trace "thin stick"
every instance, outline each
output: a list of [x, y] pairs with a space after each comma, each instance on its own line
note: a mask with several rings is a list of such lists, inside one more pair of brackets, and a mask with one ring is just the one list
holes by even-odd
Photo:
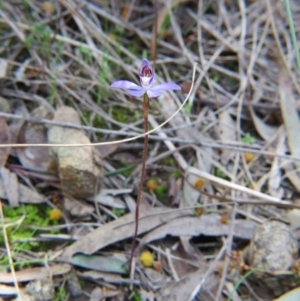
[[154, 34], [154, 40], [153, 45], [150, 46], [154, 47], [152, 49], [152, 58], [154, 62], [154, 68], [156, 67], [157, 51], [157, 44], [158, 26], [158, 20], [157, 15], [158, 5], [157, 0], [154, 0]]
[[[129, 263], [130, 275], [132, 272], [132, 262], [135, 249], [138, 232], [139, 214], [139, 207], [141, 199], [143, 184], [145, 176], [145, 169], [147, 156], [148, 148], [148, 135], [146, 134], [144, 138], [144, 145], [142, 159], [142, 165], [140, 181], [138, 189], [137, 199], [136, 203], [135, 220], [135, 229], [132, 242], [130, 258]], [[144, 105], [143, 109], [144, 121], [144, 132], [147, 133], [148, 131], [148, 125], [149, 103], [149, 98], [146, 92], [144, 95]]]
[[4, 221], [4, 217], [2, 205], [2, 201], [0, 201], [0, 216], [2, 224], [3, 233], [4, 241], [5, 244], [10, 267], [13, 281], [16, 289], [18, 299], [21, 296], [17, 278], [15, 271], [13, 259], [10, 249], [9, 238], [8, 240], [7, 231], [7, 225], [5, 225]]

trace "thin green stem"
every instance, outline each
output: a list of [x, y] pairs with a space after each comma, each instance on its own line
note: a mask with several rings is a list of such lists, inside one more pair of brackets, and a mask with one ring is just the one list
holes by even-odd
[[300, 73], [300, 55], [298, 45], [297, 37], [295, 31], [294, 25], [293, 23], [293, 19], [290, 6], [289, 0], [285, 0], [285, 3], [287, 15], [289, 25], [292, 38], [297, 64], [298, 69], [298, 73]]
[[[148, 148], [148, 136], [147, 134], [144, 138], [144, 145], [142, 159], [142, 165], [140, 181], [138, 189], [137, 199], [136, 203], [135, 220], [135, 228], [133, 238], [129, 263], [129, 268], [131, 273], [132, 267], [132, 262], [135, 249], [138, 232], [139, 214], [139, 207], [141, 199], [143, 184], [145, 176], [145, 169], [147, 156]], [[144, 129], [145, 133], [148, 132], [148, 123], [149, 103], [149, 99], [147, 94], [145, 92], [144, 97], [144, 113], [143, 111], [144, 119]]]

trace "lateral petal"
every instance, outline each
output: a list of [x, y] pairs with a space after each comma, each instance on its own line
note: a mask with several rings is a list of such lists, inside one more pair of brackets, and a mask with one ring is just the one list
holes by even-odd
[[147, 90], [147, 95], [148, 93], [149, 98], [153, 98], [158, 97], [165, 91], [172, 90], [181, 90], [181, 87], [178, 85], [174, 83], [163, 83], [165, 84], [158, 85]]
[[116, 81], [111, 84], [111, 87], [114, 88], [127, 89], [125, 90], [132, 89], [136, 90], [143, 89], [140, 86], [130, 81], [124, 80], [118, 80], [120, 81]]
[[150, 90], [154, 90], [152, 89], [157, 90], [155, 89], [159, 90], [165, 91], [172, 90], [181, 90], [181, 87], [178, 85], [174, 83], [166, 83], [162, 84], [155, 86]]
[[143, 88], [139, 87], [139, 91], [138, 89], [129, 89], [128, 88], [127, 93], [130, 95], [134, 97], [140, 97], [145, 94], [145, 90]]
[[149, 98], [155, 98], [160, 96], [163, 92], [163, 90], [160, 90], [152, 88], [150, 89], [148, 89], [147, 92]]

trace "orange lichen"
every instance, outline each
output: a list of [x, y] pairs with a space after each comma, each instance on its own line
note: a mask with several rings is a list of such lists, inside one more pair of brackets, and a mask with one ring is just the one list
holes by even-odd
[[55, 8], [53, 4], [54, 3], [49, 2], [51, 1], [47, 1], [42, 4], [42, 8], [47, 15], [50, 16], [55, 12]]
[[199, 207], [195, 209], [195, 212], [197, 216], [201, 216], [204, 212], [204, 211], [203, 207]]
[[198, 189], [202, 189], [203, 188], [205, 184], [205, 180], [201, 178], [199, 178], [194, 182], [193, 186]]
[[124, 19], [126, 18], [130, 8], [130, 4], [129, 3], [125, 3], [122, 9], [121, 14], [121, 18]]
[[249, 152], [245, 152], [247, 153], [244, 153], [244, 156], [247, 163], [251, 163], [249, 162], [253, 161], [254, 157], [254, 154]]
[[222, 215], [220, 218], [220, 223], [223, 224], [227, 224], [228, 222], [228, 217], [226, 215]]
[[148, 189], [148, 190], [152, 191], [158, 187], [156, 186], [158, 186], [156, 181], [152, 179], [151, 179], [149, 180], [148, 180], [146, 185]]

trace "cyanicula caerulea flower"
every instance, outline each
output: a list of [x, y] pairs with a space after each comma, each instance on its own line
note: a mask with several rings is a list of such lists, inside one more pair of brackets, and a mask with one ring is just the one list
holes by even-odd
[[154, 86], [152, 86], [154, 78], [155, 73], [154, 69], [148, 60], [143, 59], [139, 72], [140, 86], [130, 81], [122, 80], [116, 81], [111, 84], [111, 87], [118, 88], [126, 90], [129, 95], [136, 97], [140, 97], [146, 93], [150, 99], [151, 98], [159, 97], [164, 91], [173, 90], [181, 90], [181, 87], [174, 83], [166, 83]]

